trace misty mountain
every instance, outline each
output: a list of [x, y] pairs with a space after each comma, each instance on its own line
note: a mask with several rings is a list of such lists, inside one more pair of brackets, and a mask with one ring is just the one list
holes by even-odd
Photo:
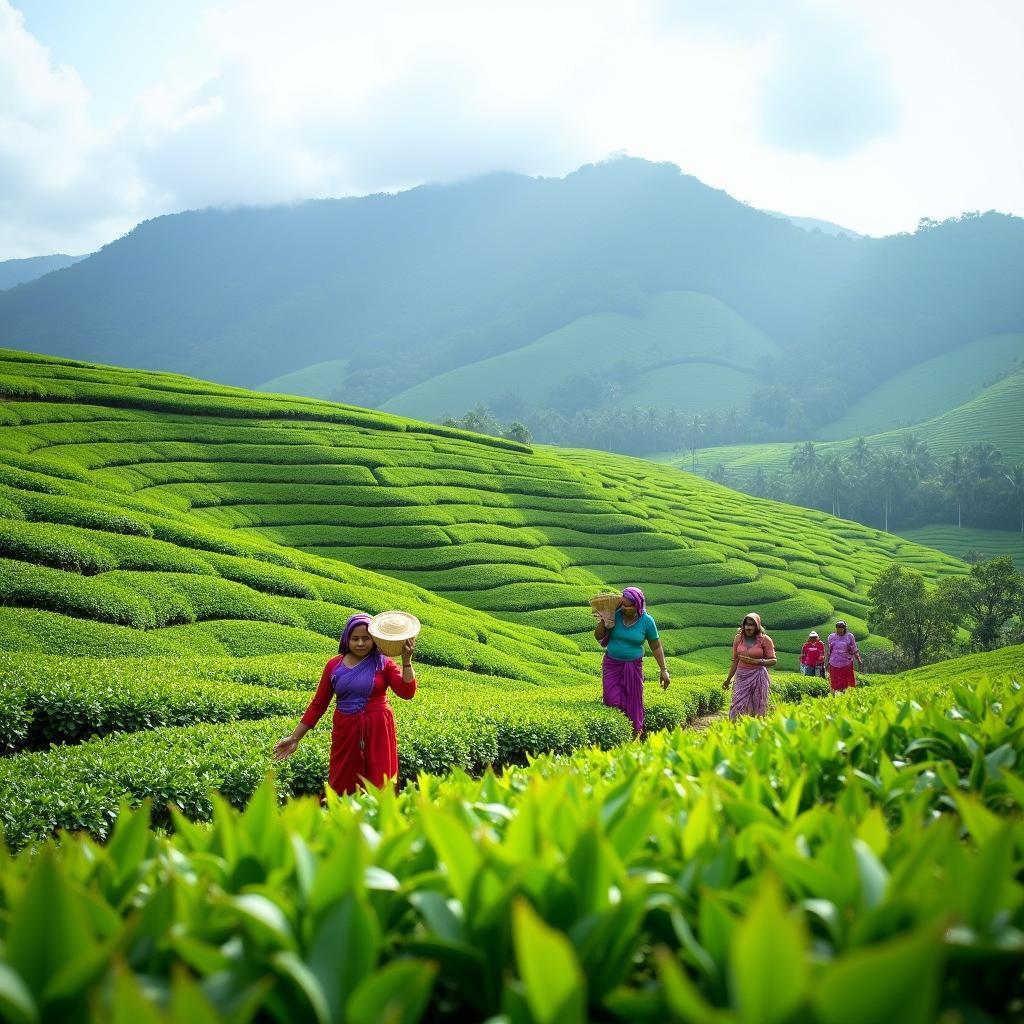
[[52, 271], [66, 268], [85, 258], [84, 256], [70, 256], [62, 254], [51, 255], [0, 261], [0, 291], [34, 280]]
[[[936, 224], [914, 234], [875, 239], [809, 231], [745, 205], [666, 164], [621, 159], [582, 168], [560, 180], [501, 173], [458, 184], [363, 197], [312, 201], [289, 206], [194, 211], [150, 220], [77, 264], [0, 295], [0, 344], [115, 364], [165, 369], [249, 387], [320, 362], [346, 360], [344, 400], [374, 406], [435, 375], [518, 349], [593, 313], [641, 316], [652, 298], [670, 292], [697, 293], [730, 309], [783, 353], [763, 372], [796, 388], [823, 368], [854, 388], [870, 386], [900, 370], [979, 337], [1024, 328], [1024, 303], [1018, 281], [1024, 261], [1024, 220], [994, 213]], [[624, 342], [622, 358], [644, 363]]]

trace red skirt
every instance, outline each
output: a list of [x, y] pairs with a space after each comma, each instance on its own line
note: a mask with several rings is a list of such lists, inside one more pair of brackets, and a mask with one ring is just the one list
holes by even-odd
[[353, 793], [362, 788], [364, 779], [377, 787], [382, 787], [386, 781], [396, 779], [398, 775], [397, 737], [393, 712], [385, 696], [370, 699], [363, 711], [353, 714], [334, 712], [329, 770], [329, 785], [339, 794]]
[[843, 667], [833, 666], [829, 666], [829, 679], [832, 692], [838, 692], [856, 686], [856, 682], [853, 663]]

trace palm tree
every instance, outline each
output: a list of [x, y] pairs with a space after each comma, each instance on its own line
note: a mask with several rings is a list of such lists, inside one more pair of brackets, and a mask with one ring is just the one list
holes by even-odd
[[801, 445], [794, 445], [790, 460], [790, 467], [796, 475], [811, 475], [816, 471], [819, 461], [815, 444], [810, 440]]
[[1011, 468], [1009, 473], [1004, 474], [1006, 479], [1011, 485], [1011, 492], [1018, 505], [1020, 520], [1020, 531], [1022, 536], [1024, 536], [1024, 464], [1018, 463]]
[[941, 477], [943, 483], [955, 501], [957, 510], [957, 524], [958, 530], [962, 525], [962, 504], [964, 495], [970, 482], [971, 476], [967, 462], [962, 451], [957, 450], [950, 457], [943, 467]]
[[706, 429], [707, 424], [702, 415], [696, 413], [690, 420], [687, 426], [689, 435], [692, 463], [692, 472], [696, 473], [696, 452], [699, 446], [700, 438], [703, 433]]
[[1003, 457], [1001, 452], [993, 443], [985, 441], [973, 444], [969, 446], [966, 452], [966, 460], [970, 471], [976, 479], [988, 479], [1000, 471]]
[[847, 482], [845, 464], [838, 454], [830, 452], [821, 459], [821, 469], [823, 478], [827, 480], [831, 492], [832, 508], [832, 514], [837, 517], [841, 517], [840, 497], [841, 492]]
[[879, 461], [879, 474], [883, 487], [884, 500], [883, 505], [883, 528], [887, 533], [889, 529], [889, 516], [891, 511], [893, 498], [898, 487], [906, 475], [906, 464], [899, 454], [889, 451], [883, 452]]
[[870, 461], [872, 457], [872, 453], [864, 437], [862, 436], [857, 438], [851, 450], [850, 456], [853, 463], [859, 472], [863, 472]]
[[722, 422], [730, 442], [735, 442], [742, 422], [742, 415], [735, 406], [731, 406], [724, 413]]

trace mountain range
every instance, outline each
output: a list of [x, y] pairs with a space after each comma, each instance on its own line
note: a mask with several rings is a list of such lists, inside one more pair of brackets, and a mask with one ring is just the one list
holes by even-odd
[[[876, 238], [804, 229], [776, 215], [751, 208], [669, 165], [624, 158], [584, 167], [562, 179], [496, 174], [464, 183], [355, 198], [317, 200], [289, 206], [194, 211], [150, 220], [76, 264], [0, 294], [0, 344], [68, 357], [200, 375], [220, 382], [349, 401], [425, 418], [456, 417], [480, 401], [508, 415], [549, 406], [648, 405], [694, 413], [745, 405], [751, 394], [768, 386], [807, 390], [827, 379], [836, 393], [858, 399], [908, 370], [985, 338], [1024, 332], [1024, 304], [1018, 282], [1024, 261], [1024, 220], [992, 212], [924, 226], [915, 233]], [[848, 414], [850, 402], [829, 402], [822, 414], [826, 423]]]

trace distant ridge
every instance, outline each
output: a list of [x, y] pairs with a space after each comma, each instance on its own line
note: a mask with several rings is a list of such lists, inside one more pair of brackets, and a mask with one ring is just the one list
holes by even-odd
[[34, 280], [52, 271], [66, 268], [86, 258], [85, 256], [71, 256], [63, 254], [50, 255], [0, 261], [0, 291]]
[[[790, 220], [756, 210], [668, 164], [625, 158], [581, 168], [561, 179], [498, 174], [447, 186], [424, 186], [392, 195], [313, 201], [283, 207], [196, 211], [153, 219], [74, 265], [0, 294], [0, 343], [75, 358], [174, 371], [247, 387], [287, 378], [318, 385], [316, 364], [346, 367], [327, 394], [353, 404], [378, 407], [432, 379], [521, 350], [570, 326], [641, 318], [657, 296], [686, 292], [764, 336], [771, 357], [754, 364], [760, 385], [790, 388], [808, 369], [842, 375], [842, 385], [860, 396], [899, 372], [980, 337], [1024, 331], [1024, 303], [1017, 279], [1024, 262], [1024, 220], [993, 213], [930, 225], [912, 235], [855, 239], [795, 226]], [[659, 353], [658, 365], [679, 367], [683, 354], [715, 352], [720, 331], [696, 318], [679, 337], [679, 350]], [[686, 378], [688, 392], [715, 403], [728, 382], [707, 359]], [[577, 355], [572, 373], [589, 376], [595, 393], [617, 389], [619, 360], [593, 362]], [[625, 329], [604, 342], [630, 355], [632, 370], [667, 381]], [[632, 388], [629, 392], [665, 408], [663, 392]], [[474, 398], [483, 403], [502, 396], [500, 379]], [[732, 388], [735, 405], [745, 405], [750, 389]], [[403, 401], [404, 412], [421, 417], [430, 413]], [[677, 411], [707, 411], [679, 401]]]
[[791, 223], [807, 231], [820, 231], [827, 235], [857, 238], [866, 237], [861, 234], [843, 226], [828, 221], [815, 218], [794, 216], [774, 211], [764, 210], [765, 213], [787, 220]]

